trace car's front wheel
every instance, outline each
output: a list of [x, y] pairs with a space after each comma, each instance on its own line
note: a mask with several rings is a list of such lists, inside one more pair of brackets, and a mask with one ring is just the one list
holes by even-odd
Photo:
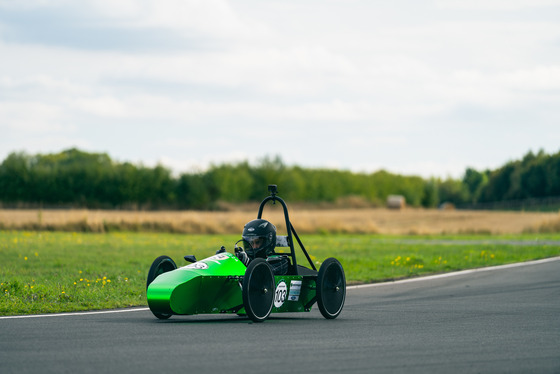
[[[155, 259], [152, 264], [148, 273], [146, 288], [160, 275], [166, 272], [171, 271], [177, 269], [177, 265], [170, 257], [163, 255]], [[167, 319], [171, 317], [171, 314], [166, 314], [158, 313], [151, 311], [159, 319]]]
[[262, 322], [268, 318], [272, 310], [274, 298], [274, 277], [270, 266], [263, 258], [257, 258], [250, 262], [243, 278], [242, 289], [243, 304], [246, 313], [253, 322]]

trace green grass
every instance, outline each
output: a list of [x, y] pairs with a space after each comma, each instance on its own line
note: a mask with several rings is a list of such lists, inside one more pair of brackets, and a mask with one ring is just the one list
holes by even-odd
[[[113, 308], [146, 305], [145, 286], [147, 272], [154, 258], [163, 254], [171, 256], [179, 266], [186, 264], [182, 258], [185, 254], [194, 254], [200, 259], [212, 255], [223, 245], [231, 252], [238, 235], [188, 235], [157, 233], [112, 233], [108, 234], [48, 232], [0, 231], [0, 315], [30, 314]], [[379, 281], [524, 261], [560, 255], [560, 234], [534, 235], [498, 236], [391, 236], [369, 235], [306, 235], [301, 238], [317, 266], [328, 257], [337, 257], [343, 264], [349, 284]], [[298, 254], [298, 262], [305, 265], [306, 259]], [[510, 242], [523, 242], [524, 245], [515, 245]]]

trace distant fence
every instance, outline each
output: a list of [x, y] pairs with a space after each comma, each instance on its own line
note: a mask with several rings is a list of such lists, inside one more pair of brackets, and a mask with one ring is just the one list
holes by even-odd
[[457, 205], [457, 209], [474, 210], [504, 210], [527, 211], [560, 211], [560, 196], [552, 196], [554, 197], [534, 198], [530, 198], [518, 200], [511, 200], [492, 202], [465, 204]]

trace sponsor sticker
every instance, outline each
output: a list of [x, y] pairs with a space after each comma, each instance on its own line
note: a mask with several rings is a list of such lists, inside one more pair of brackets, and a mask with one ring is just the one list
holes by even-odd
[[191, 264], [185, 267], [187, 268], [191, 268], [195, 269], [202, 270], [208, 269], [208, 265], [206, 263], [202, 262], [198, 262]]
[[228, 255], [224, 253], [220, 253], [206, 259], [206, 260], [214, 262], [220, 265], [220, 260], [225, 260], [229, 258], [229, 256]]
[[285, 282], [281, 281], [277, 286], [276, 288], [274, 300], [274, 305], [277, 309], [278, 308], [282, 306], [286, 299], [287, 293], [287, 286]]
[[288, 298], [289, 301], [298, 301], [300, 296], [301, 290], [302, 281], [292, 280], [290, 284], [290, 286]]

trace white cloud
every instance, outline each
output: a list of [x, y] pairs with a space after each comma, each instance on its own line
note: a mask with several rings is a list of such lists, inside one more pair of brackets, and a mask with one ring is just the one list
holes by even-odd
[[415, 162], [412, 158], [409, 162], [401, 166], [393, 167], [393, 171], [405, 175], [417, 175], [425, 177], [432, 177], [451, 178], [458, 179], [462, 177], [465, 169], [464, 163], [453, 160]]
[[177, 176], [182, 173], [199, 172], [204, 172], [212, 165], [218, 165], [226, 163], [233, 164], [240, 162], [249, 161], [254, 163], [256, 160], [248, 153], [241, 151], [218, 151], [211, 156], [178, 158], [165, 155], [160, 157], [156, 160], [152, 160], [145, 164], [148, 166], [154, 166], [158, 164], [164, 165], [174, 171]]
[[[526, 147], [551, 147], [558, 143], [555, 137], [560, 110], [554, 108], [560, 86], [559, 48], [560, 26], [550, 15], [560, 7], [559, 1], [439, 1], [435, 4], [422, 2], [330, 2], [322, 3], [207, 0], [126, 0], [115, 2], [106, 0], [68, 1], [0, 1], [4, 18], [0, 17], [0, 125], [14, 136], [29, 140], [21, 145], [34, 149], [50, 134], [50, 144], [78, 144], [124, 157], [164, 160], [174, 165], [201, 164], [238, 157], [256, 158], [259, 152], [282, 153], [286, 161], [295, 163], [388, 168], [443, 173], [456, 169], [474, 156], [454, 157], [465, 144], [481, 142], [464, 127], [473, 123], [495, 135], [512, 117], [522, 133], [494, 153], [487, 147], [479, 152], [489, 160], [508, 152], [524, 152]], [[135, 146], [97, 135], [92, 127], [102, 124], [121, 135], [135, 124]], [[247, 140], [257, 140], [266, 126], [274, 126], [279, 139], [290, 147], [271, 143], [247, 149]], [[439, 148], [437, 140], [444, 135], [455, 144]], [[396, 156], [397, 149], [418, 164], [409, 164]], [[423, 138], [424, 148], [417, 146], [419, 132], [433, 135]], [[169, 48], [163, 46], [168, 38], [179, 40]], [[523, 122], [539, 128], [529, 133]], [[61, 29], [38, 28], [51, 23]], [[377, 150], [396, 152], [392, 158]], [[336, 148], [336, 152], [325, 151], [325, 144]], [[241, 154], [229, 150], [240, 146]], [[155, 38], [144, 44], [146, 35]], [[438, 159], [455, 159], [442, 164]], [[111, 44], [114, 36], [121, 44]]]
[[59, 79], [53, 76], [44, 74], [38, 74], [34, 75], [15, 77], [6, 75], [0, 76], [0, 89], [5, 90], [9, 90], [15, 93], [19, 92], [25, 92], [27, 97], [35, 96], [41, 99], [44, 99], [44, 94], [53, 92], [62, 93], [69, 95], [78, 95], [91, 94], [91, 90], [89, 88], [71, 82], [67, 79]]
[[[192, 37], [197, 36], [226, 38], [226, 39], [251, 37], [254, 31], [248, 24], [240, 19], [227, 1], [221, 0], [146, 0], [142, 1], [126, 0], [121, 0], [117, 2], [109, 0], [91, 0], [91, 6], [101, 17], [105, 17], [122, 27], [165, 29], [171, 29]], [[262, 33], [263, 29], [259, 27], [258, 31]]]
[[[374, 131], [374, 134], [368, 137], [360, 136], [352, 137], [348, 138], [347, 144], [352, 147], [364, 148], [371, 147], [375, 147], [383, 145], [391, 146], [396, 146], [400, 147], [405, 146], [409, 144], [409, 140], [404, 136], [388, 136], [380, 134], [376, 135]], [[363, 135], [363, 133], [360, 134]]]
[[25, 10], [33, 10], [38, 8], [57, 7], [63, 5], [67, 5], [73, 2], [70, 0], [28, 0], [24, 1], [12, 0], [0, 0], [0, 8], [10, 9]]
[[96, 116], [118, 118], [131, 117], [133, 113], [132, 108], [127, 108], [122, 101], [116, 98], [104, 96], [105, 97], [83, 98], [79, 98], [70, 102], [71, 106], [76, 109], [82, 111], [87, 114], [92, 114]]
[[519, 90], [553, 90], [560, 91], [560, 65], [556, 66], [536, 66], [529, 69], [523, 69], [505, 72], [498, 75], [499, 81], [507, 88]]
[[21, 132], [30, 132], [30, 136], [47, 133], [68, 130], [67, 126], [60, 125], [58, 121], [63, 118], [65, 112], [62, 108], [40, 102], [12, 102], [0, 101], [0, 127], [10, 132], [16, 131]]
[[559, 4], [558, 0], [471, 0], [467, 1], [459, 0], [436, 0], [435, 5], [441, 8], [467, 10], [490, 11], [517, 11], [532, 8], [554, 6], [558, 6]]

